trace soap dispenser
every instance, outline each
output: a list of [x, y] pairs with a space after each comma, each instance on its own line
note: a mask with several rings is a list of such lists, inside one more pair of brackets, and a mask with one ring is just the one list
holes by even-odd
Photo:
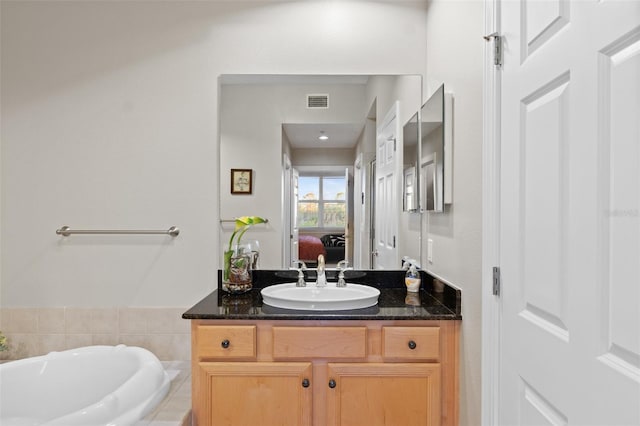
[[414, 264], [411, 264], [405, 275], [405, 283], [408, 292], [418, 292], [420, 288], [421, 280], [420, 276]]

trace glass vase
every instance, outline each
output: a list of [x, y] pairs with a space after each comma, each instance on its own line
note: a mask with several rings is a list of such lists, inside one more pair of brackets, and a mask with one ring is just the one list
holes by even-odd
[[235, 249], [233, 250], [228, 250], [224, 252], [224, 262], [222, 288], [226, 292], [235, 294], [244, 293], [252, 289], [252, 270], [251, 266], [252, 260], [251, 252], [247, 253]]

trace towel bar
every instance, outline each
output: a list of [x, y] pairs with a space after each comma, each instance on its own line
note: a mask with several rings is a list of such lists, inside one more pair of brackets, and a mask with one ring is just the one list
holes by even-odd
[[180, 231], [176, 226], [172, 226], [167, 230], [76, 230], [72, 229], [68, 226], [63, 226], [55, 231], [57, 235], [61, 235], [66, 237], [72, 234], [128, 234], [162, 234], [169, 235], [173, 237], [178, 236]]

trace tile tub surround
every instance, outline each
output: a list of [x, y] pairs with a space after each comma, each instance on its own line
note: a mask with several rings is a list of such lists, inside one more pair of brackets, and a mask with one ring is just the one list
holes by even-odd
[[51, 352], [92, 345], [111, 345], [122, 344], [142, 347], [151, 351], [162, 361], [186, 360], [190, 359], [190, 329], [188, 324], [180, 318], [186, 308], [72, 308], [68, 307], [54, 308], [0, 308], [0, 329], [7, 338], [10, 350], [0, 353], [0, 360], [12, 360], [41, 355]]

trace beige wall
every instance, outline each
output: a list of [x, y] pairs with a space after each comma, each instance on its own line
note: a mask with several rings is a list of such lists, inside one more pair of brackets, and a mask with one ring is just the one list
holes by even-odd
[[[463, 298], [462, 309], [460, 405], [460, 425], [476, 426], [480, 424], [481, 360], [481, 209], [482, 205], [481, 194], [482, 169], [481, 164], [482, 129], [483, 23], [483, 3], [479, 1], [454, 1], [438, 0], [429, 3], [427, 23], [427, 96], [444, 82], [446, 91], [452, 92], [454, 99], [453, 156], [453, 204], [446, 207], [445, 212], [425, 214], [423, 218], [422, 264], [430, 271], [462, 289]], [[433, 264], [427, 263], [427, 241], [430, 237], [433, 241]]]
[[[2, 163], [2, 269], [0, 303], [7, 307], [53, 307], [190, 306], [216, 287], [216, 272], [220, 263], [218, 182], [218, 75], [242, 73], [305, 74], [424, 74], [426, 2], [212, 2], [58, 2], [2, 1], [1, 5]], [[180, 237], [144, 236], [75, 236], [64, 240], [53, 232], [63, 224], [79, 228], [164, 228], [175, 225], [181, 228]]]

